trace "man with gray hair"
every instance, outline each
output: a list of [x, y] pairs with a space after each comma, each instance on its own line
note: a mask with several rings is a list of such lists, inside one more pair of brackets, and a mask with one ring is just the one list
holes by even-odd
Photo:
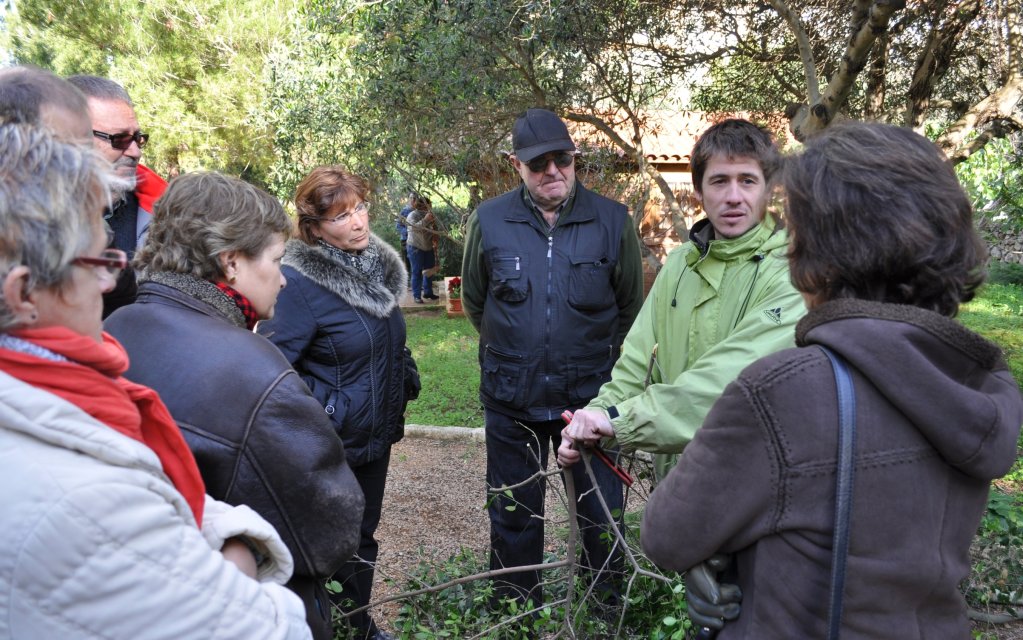
[[[114, 205], [105, 217], [113, 233], [112, 246], [126, 252], [130, 260], [144, 241], [150, 222], [153, 205], [166, 189], [166, 182], [154, 172], [138, 163], [149, 136], [140, 130], [133, 103], [127, 91], [115, 81], [95, 76], [75, 75], [67, 79], [85, 95], [91, 120], [91, 132], [95, 149], [111, 163], [117, 175], [127, 181], [128, 187], [125, 191], [112, 194]], [[133, 272], [126, 271], [122, 275], [115, 290], [104, 296], [104, 318], [118, 308], [134, 301], [137, 290]]]
[[92, 137], [87, 103], [82, 93], [69, 83], [48, 71], [30, 66], [17, 66], [0, 70], [0, 123], [18, 123], [45, 128], [60, 140], [67, 142], [84, 142]]

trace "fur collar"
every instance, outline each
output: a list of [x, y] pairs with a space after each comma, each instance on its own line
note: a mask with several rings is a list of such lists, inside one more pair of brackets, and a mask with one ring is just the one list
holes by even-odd
[[170, 287], [211, 306], [221, 315], [231, 323], [241, 328], [246, 328], [245, 317], [233, 300], [229, 297], [214, 284], [208, 281], [199, 279], [187, 274], [168, 272], [154, 272], [144, 271], [138, 278], [139, 284], [149, 281]]
[[369, 241], [377, 246], [383, 267], [384, 279], [382, 283], [369, 281], [363, 273], [333, 258], [321, 247], [308, 245], [300, 240], [290, 240], [287, 244], [283, 264], [291, 267], [315, 283], [327, 289], [351, 306], [380, 318], [387, 318], [399, 303], [400, 297], [407, 285], [408, 275], [399, 253], [372, 233]]

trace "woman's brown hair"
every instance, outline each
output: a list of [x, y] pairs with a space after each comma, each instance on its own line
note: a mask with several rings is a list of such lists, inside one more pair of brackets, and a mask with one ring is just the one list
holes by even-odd
[[791, 280], [796, 288], [821, 302], [838, 298], [853, 298], [918, 306], [954, 317], [961, 302], [970, 301], [985, 277], [986, 248], [973, 227], [971, 203], [942, 152], [926, 138], [910, 130], [888, 125], [853, 121], [835, 124], [807, 142], [804, 152], [788, 160], [784, 170], [787, 219], [791, 237], [789, 255]]

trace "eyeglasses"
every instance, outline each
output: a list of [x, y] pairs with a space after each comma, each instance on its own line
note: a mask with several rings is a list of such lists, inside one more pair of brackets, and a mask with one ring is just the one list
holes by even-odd
[[147, 143], [150, 135], [137, 131], [133, 133], [111, 134], [95, 130], [92, 131], [93, 135], [98, 138], [108, 141], [112, 148], [119, 150], [126, 150], [130, 147], [132, 142], [136, 143], [141, 150]]
[[323, 222], [342, 225], [349, 223], [354, 215], [368, 215], [370, 204], [369, 202], [363, 201], [353, 209], [342, 213], [330, 218], [322, 217], [320, 218]]
[[116, 280], [120, 274], [128, 265], [128, 260], [127, 255], [124, 251], [116, 249], [105, 249], [99, 257], [81, 256], [73, 259], [71, 263], [80, 266], [99, 267], [103, 267], [105, 271], [112, 279]]
[[546, 154], [533, 159], [525, 163], [529, 170], [535, 173], [544, 172], [552, 160], [557, 168], [565, 168], [571, 165], [574, 160], [574, 154], [566, 152], [561, 152], [556, 154]]

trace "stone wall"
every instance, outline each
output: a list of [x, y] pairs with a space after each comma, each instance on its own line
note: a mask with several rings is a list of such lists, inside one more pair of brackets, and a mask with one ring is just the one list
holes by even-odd
[[1019, 264], [1023, 264], [1023, 233], [1017, 230], [1005, 227], [1000, 228], [986, 225], [982, 225], [981, 232], [989, 246], [989, 254], [993, 260]]

